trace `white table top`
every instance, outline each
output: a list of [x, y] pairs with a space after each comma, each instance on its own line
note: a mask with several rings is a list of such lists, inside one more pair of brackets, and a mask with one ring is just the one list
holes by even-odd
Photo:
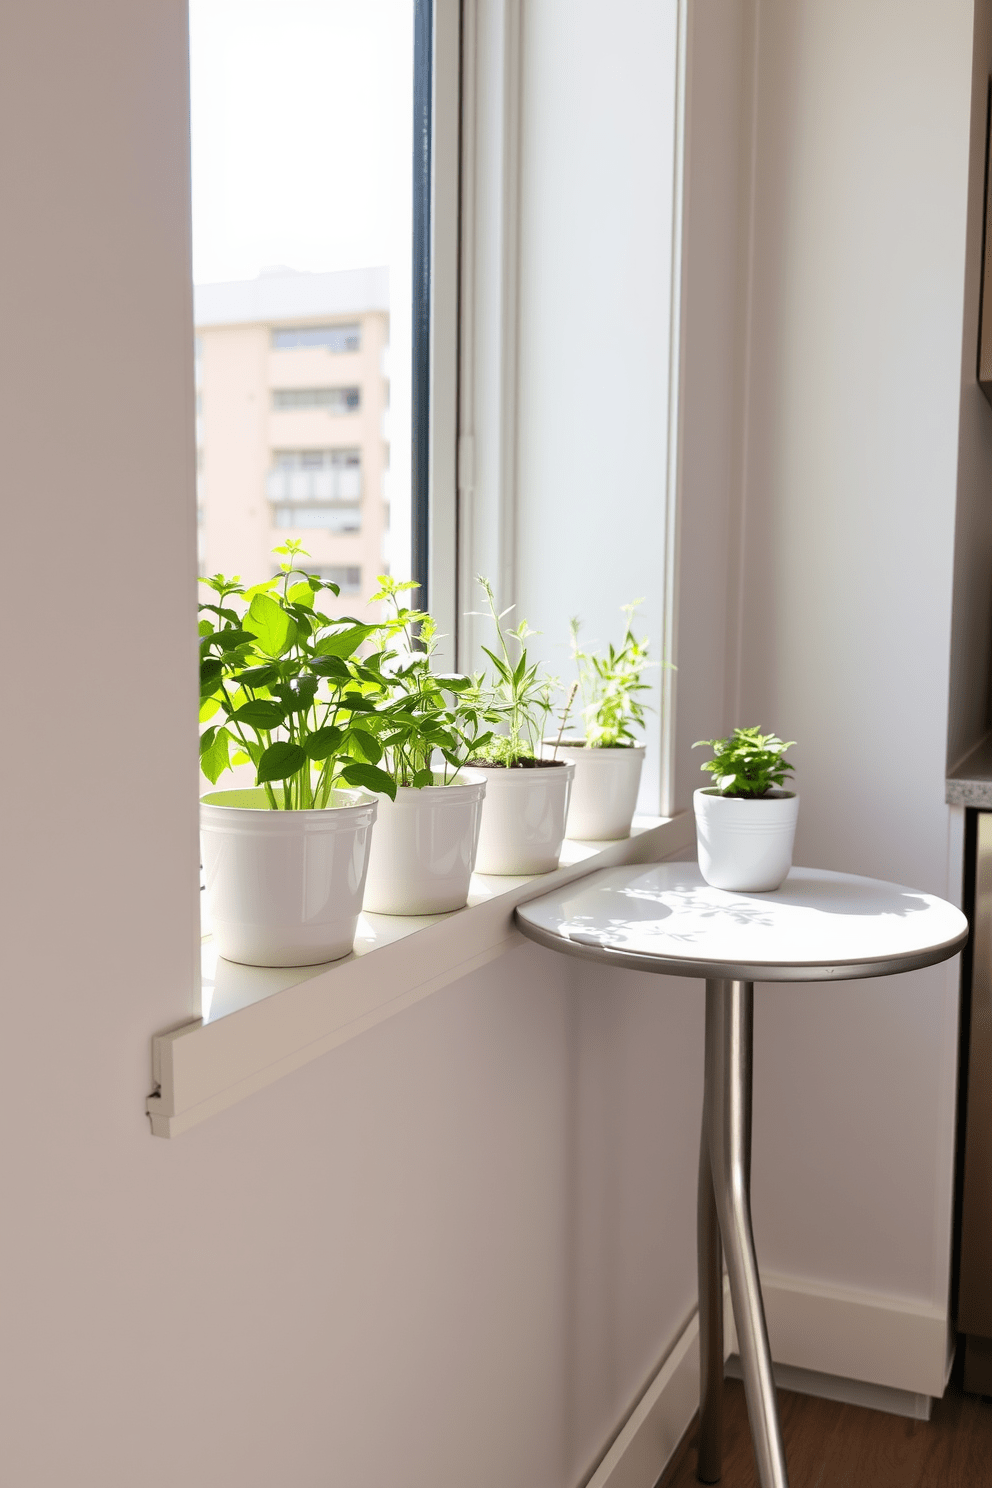
[[891, 883], [823, 870], [793, 868], [782, 887], [773, 893], [744, 894], [708, 887], [694, 863], [663, 863], [602, 870], [516, 908], [518, 929], [541, 944], [582, 957], [670, 974], [766, 981], [840, 980], [909, 970], [944, 960], [961, 948], [969, 932], [966, 918], [956, 907], [934, 896]]

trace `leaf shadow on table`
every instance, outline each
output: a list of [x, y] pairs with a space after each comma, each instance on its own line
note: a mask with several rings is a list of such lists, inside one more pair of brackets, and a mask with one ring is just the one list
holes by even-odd
[[782, 888], [770, 893], [749, 894], [716, 889], [704, 883], [664, 883], [649, 869], [622, 885], [591, 886], [566, 905], [561, 932], [576, 943], [621, 949], [635, 940], [642, 948], [656, 936], [664, 945], [696, 946], [720, 926], [773, 930], [791, 920], [792, 914], [884, 919], [905, 918], [927, 911], [933, 902], [926, 895], [897, 885], [871, 883], [870, 887], [811, 870], [794, 870]]

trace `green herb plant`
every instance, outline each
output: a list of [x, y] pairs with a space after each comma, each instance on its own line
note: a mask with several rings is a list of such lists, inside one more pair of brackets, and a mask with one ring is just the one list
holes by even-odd
[[488, 721], [499, 725], [506, 732], [496, 732], [487, 743], [476, 750], [476, 756], [487, 763], [511, 766], [536, 758], [548, 718], [553, 710], [553, 697], [558, 688], [557, 679], [541, 675], [540, 663], [529, 662], [525, 641], [535, 633], [523, 620], [514, 628], [504, 628], [503, 620], [513, 606], [499, 613], [490, 581], [482, 576], [478, 576], [496, 632], [498, 650], [482, 647], [492, 666], [490, 679], [476, 678], [474, 691]]
[[795, 745], [795, 741], [784, 742], [774, 734], [762, 734], [759, 727], [735, 729], [729, 738], [697, 741], [692, 747], [708, 746], [714, 750], [714, 758], [702, 765], [701, 769], [712, 774], [719, 793], [725, 796], [756, 798], [764, 796], [773, 788], [781, 788], [787, 775], [793, 773], [793, 766], [783, 758], [784, 752]]
[[580, 620], [574, 617], [570, 622], [573, 659], [577, 667], [585, 732], [585, 742], [590, 748], [629, 747], [637, 743], [637, 732], [643, 731], [645, 708], [639, 696], [650, 688], [641, 678], [649, 665], [648, 640], [635, 637], [633, 630], [633, 616], [642, 599], [621, 607], [626, 620], [624, 636], [618, 648], [610, 643], [604, 656], [582, 650], [579, 642]]
[[386, 701], [382, 704], [381, 765], [398, 786], [421, 788], [437, 783], [433, 763], [438, 761], [443, 784], [449, 784], [466, 762], [488, 746], [493, 737], [484, 703], [473, 678], [464, 675], [435, 673], [431, 662], [437, 646], [436, 623], [428, 613], [403, 607], [402, 592], [417, 586], [415, 581], [401, 582], [380, 574], [378, 591], [368, 603], [384, 603], [390, 612], [384, 632], [385, 647], [377, 663], [386, 687]]
[[201, 721], [207, 724], [199, 740], [202, 773], [214, 784], [226, 769], [251, 761], [272, 809], [319, 809], [327, 806], [335, 786], [361, 787], [395, 797], [394, 776], [381, 768], [383, 716], [377, 711], [387, 692], [377, 653], [363, 661], [356, 658], [360, 647], [382, 629], [350, 618], [330, 618], [317, 607], [323, 590], [338, 595], [338, 587], [295, 565], [307, 555], [299, 542], [291, 541], [273, 551], [282, 558], [280, 575], [249, 588], [219, 574], [201, 581], [212, 592], [210, 600], [199, 605]]

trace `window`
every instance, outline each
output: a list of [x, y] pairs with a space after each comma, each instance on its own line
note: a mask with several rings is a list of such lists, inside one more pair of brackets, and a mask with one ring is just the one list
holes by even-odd
[[319, 529], [342, 533], [357, 533], [361, 531], [361, 511], [359, 506], [321, 506], [288, 504], [274, 505], [274, 524], [276, 528]]
[[357, 449], [335, 450], [316, 450], [275, 451], [273, 467], [267, 479], [267, 493], [270, 501], [299, 503], [332, 502], [358, 504], [362, 494], [361, 450]]
[[361, 392], [359, 387], [317, 387], [308, 388], [274, 389], [272, 396], [273, 408], [277, 410], [319, 408], [327, 409], [331, 414], [341, 414], [357, 411], [361, 404]]
[[[339, 587], [341, 595], [356, 595], [362, 593], [362, 570], [360, 566], [316, 565], [308, 562], [307, 571], [316, 575], [326, 582], [336, 583]], [[282, 577], [281, 570], [274, 570], [275, 577]]]
[[282, 350], [300, 348], [322, 348], [333, 353], [354, 352], [361, 350], [361, 328], [357, 323], [347, 325], [303, 326], [284, 328], [274, 328], [272, 332], [272, 346], [274, 350]]
[[336, 533], [359, 533], [362, 529], [360, 504], [362, 493], [361, 451], [357, 449], [343, 450], [316, 449], [275, 451], [273, 467], [267, 479], [267, 494], [274, 507], [273, 520], [276, 528], [319, 529]]
[[[190, 34], [194, 300], [198, 390], [204, 392], [199, 434], [210, 476], [203, 507], [202, 544], [207, 573], [240, 574], [248, 584], [269, 574], [273, 549], [289, 535], [301, 537], [310, 564], [355, 567], [371, 577], [388, 568], [405, 577], [410, 573], [413, 190], [425, 167], [422, 148], [414, 151], [415, 12], [425, 1], [255, 0], [248, 7], [221, 0], [190, 0]], [[355, 451], [273, 450], [275, 445], [331, 444], [336, 434]], [[381, 608], [349, 601], [342, 609], [373, 621]]]

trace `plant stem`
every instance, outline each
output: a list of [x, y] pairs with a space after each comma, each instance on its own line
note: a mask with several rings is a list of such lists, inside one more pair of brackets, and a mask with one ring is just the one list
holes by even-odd
[[552, 760], [556, 760], [557, 750], [561, 743], [562, 737], [571, 707], [573, 703], [578, 686], [578, 681], [573, 681], [564, 706], [561, 717], [561, 722], [557, 737], [552, 752]]

